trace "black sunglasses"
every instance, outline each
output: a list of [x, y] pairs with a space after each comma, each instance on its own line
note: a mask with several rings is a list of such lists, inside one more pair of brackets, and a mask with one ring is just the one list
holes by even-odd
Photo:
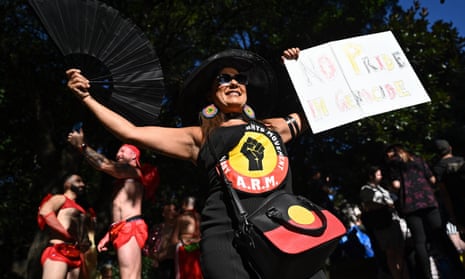
[[221, 74], [216, 77], [219, 85], [225, 85], [230, 84], [233, 79], [240, 84], [245, 85], [249, 84], [248, 83], [248, 79], [246, 75], [242, 74], [237, 74], [233, 76], [232, 76], [228, 74]]

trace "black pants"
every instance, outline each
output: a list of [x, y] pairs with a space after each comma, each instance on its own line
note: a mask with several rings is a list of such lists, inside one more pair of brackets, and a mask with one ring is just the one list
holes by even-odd
[[465, 278], [465, 272], [461, 264], [458, 253], [449, 238], [443, 225], [438, 208], [429, 208], [427, 209], [421, 209], [407, 215], [405, 219], [411, 232], [414, 245], [417, 271], [421, 273], [416, 277], [421, 278], [432, 278], [429, 257], [430, 254], [427, 247], [427, 243], [431, 245], [431, 253], [436, 260], [438, 269], [442, 278], [446, 279], [451, 278]]

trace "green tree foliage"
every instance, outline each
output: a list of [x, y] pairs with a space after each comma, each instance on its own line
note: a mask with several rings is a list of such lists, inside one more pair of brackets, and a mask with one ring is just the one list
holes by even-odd
[[[315, 135], [308, 131], [298, 140], [289, 144], [295, 183], [304, 183], [307, 178], [308, 168], [314, 165], [329, 170], [335, 184], [341, 185], [346, 199], [355, 200], [360, 185], [364, 182], [363, 170], [368, 164], [381, 163], [384, 144], [399, 142], [405, 143], [416, 152], [431, 158], [430, 140], [438, 136], [445, 136], [458, 144], [464, 137], [465, 68], [464, 39], [449, 22], [428, 22], [428, 12], [417, 1], [409, 10], [402, 10], [394, 0], [317, 0], [291, 1], [261, 0], [241, 1], [175, 0], [171, 1], [139, 0], [129, 1], [109, 0], [104, 2], [114, 7], [137, 24], [153, 43], [162, 64], [167, 91], [167, 102], [161, 114], [162, 125], [171, 126], [180, 125], [175, 111], [178, 93], [184, 79], [198, 63], [213, 53], [229, 48], [245, 48], [259, 53], [270, 61], [278, 74], [280, 82], [279, 97], [273, 106], [277, 116], [298, 108], [291, 84], [279, 57], [283, 49], [294, 46], [304, 49], [326, 42], [379, 31], [392, 30], [432, 99], [430, 103], [368, 118]], [[78, 171], [89, 182], [91, 201], [98, 213], [97, 239], [101, 236], [109, 223], [109, 207], [112, 178], [94, 171], [66, 142], [66, 136], [74, 122], [83, 121], [88, 143], [112, 158], [121, 143], [105, 130], [95, 119], [66, 89], [63, 59], [26, 1], [5, 0], [0, 2], [0, 117], [0, 249], [9, 252], [10, 257], [0, 263], [3, 278], [26, 278], [26, 265], [30, 270], [30, 278], [40, 276], [40, 267], [37, 262], [43, 236], [38, 232], [35, 219], [38, 203], [47, 192], [61, 192], [63, 173]], [[143, 161], [158, 165], [163, 178], [154, 204], [145, 204], [145, 213], [151, 222], [157, 222], [156, 213], [164, 200], [178, 198], [187, 193], [201, 196], [206, 190], [203, 181], [192, 164], [168, 158], [145, 151]], [[456, 151], [465, 151], [457, 145]]]

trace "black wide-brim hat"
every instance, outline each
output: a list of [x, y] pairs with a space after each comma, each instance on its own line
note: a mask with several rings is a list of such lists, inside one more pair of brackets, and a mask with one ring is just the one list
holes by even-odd
[[178, 112], [182, 119], [183, 126], [194, 125], [198, 124], [199, 120], [198, 115], [202, 108], [210, 104], [208, 97], [211, 93], [213, 81], [221, 69], [227, 67], [231, 67], [248, 76], [247, 95], [247, 104], [251, 106], [259, 119], [269, 116], [274, 107], [277, 91], [277, 83], [275, 74], [270, 64], [263, 58], [257, 54], [252, 52], [240, 49], [229, 49], [221, 52], [209, 57], [199, 66], [194, 70], [186, 80], [181, 91], [179, 101]]

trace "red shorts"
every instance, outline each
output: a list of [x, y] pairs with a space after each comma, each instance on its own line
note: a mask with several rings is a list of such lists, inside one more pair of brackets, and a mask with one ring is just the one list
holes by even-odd
[[140, 248], [144, 246], [146, 241], [148, 237], [148, 227], [143, 219], [137, 219], [137, 220], [126, 222], [128, 221], [122, 221], [112, 225], [110, 232], [112, 243], [116, 250], [121, 247], [125, 244], [134, 236]]
[[80, 251], [74, 245], [63, 244], [59, 243], [61, 244], [56, 244], [52, 246], [47, 247], [43, 252], [41, 258], [41, 264], [44, 265], [45, 261], [48, 259], [55, 261], [65, 262], [70, 268], [77, 268], [81, 266], [82, 262], [80, 255]]

